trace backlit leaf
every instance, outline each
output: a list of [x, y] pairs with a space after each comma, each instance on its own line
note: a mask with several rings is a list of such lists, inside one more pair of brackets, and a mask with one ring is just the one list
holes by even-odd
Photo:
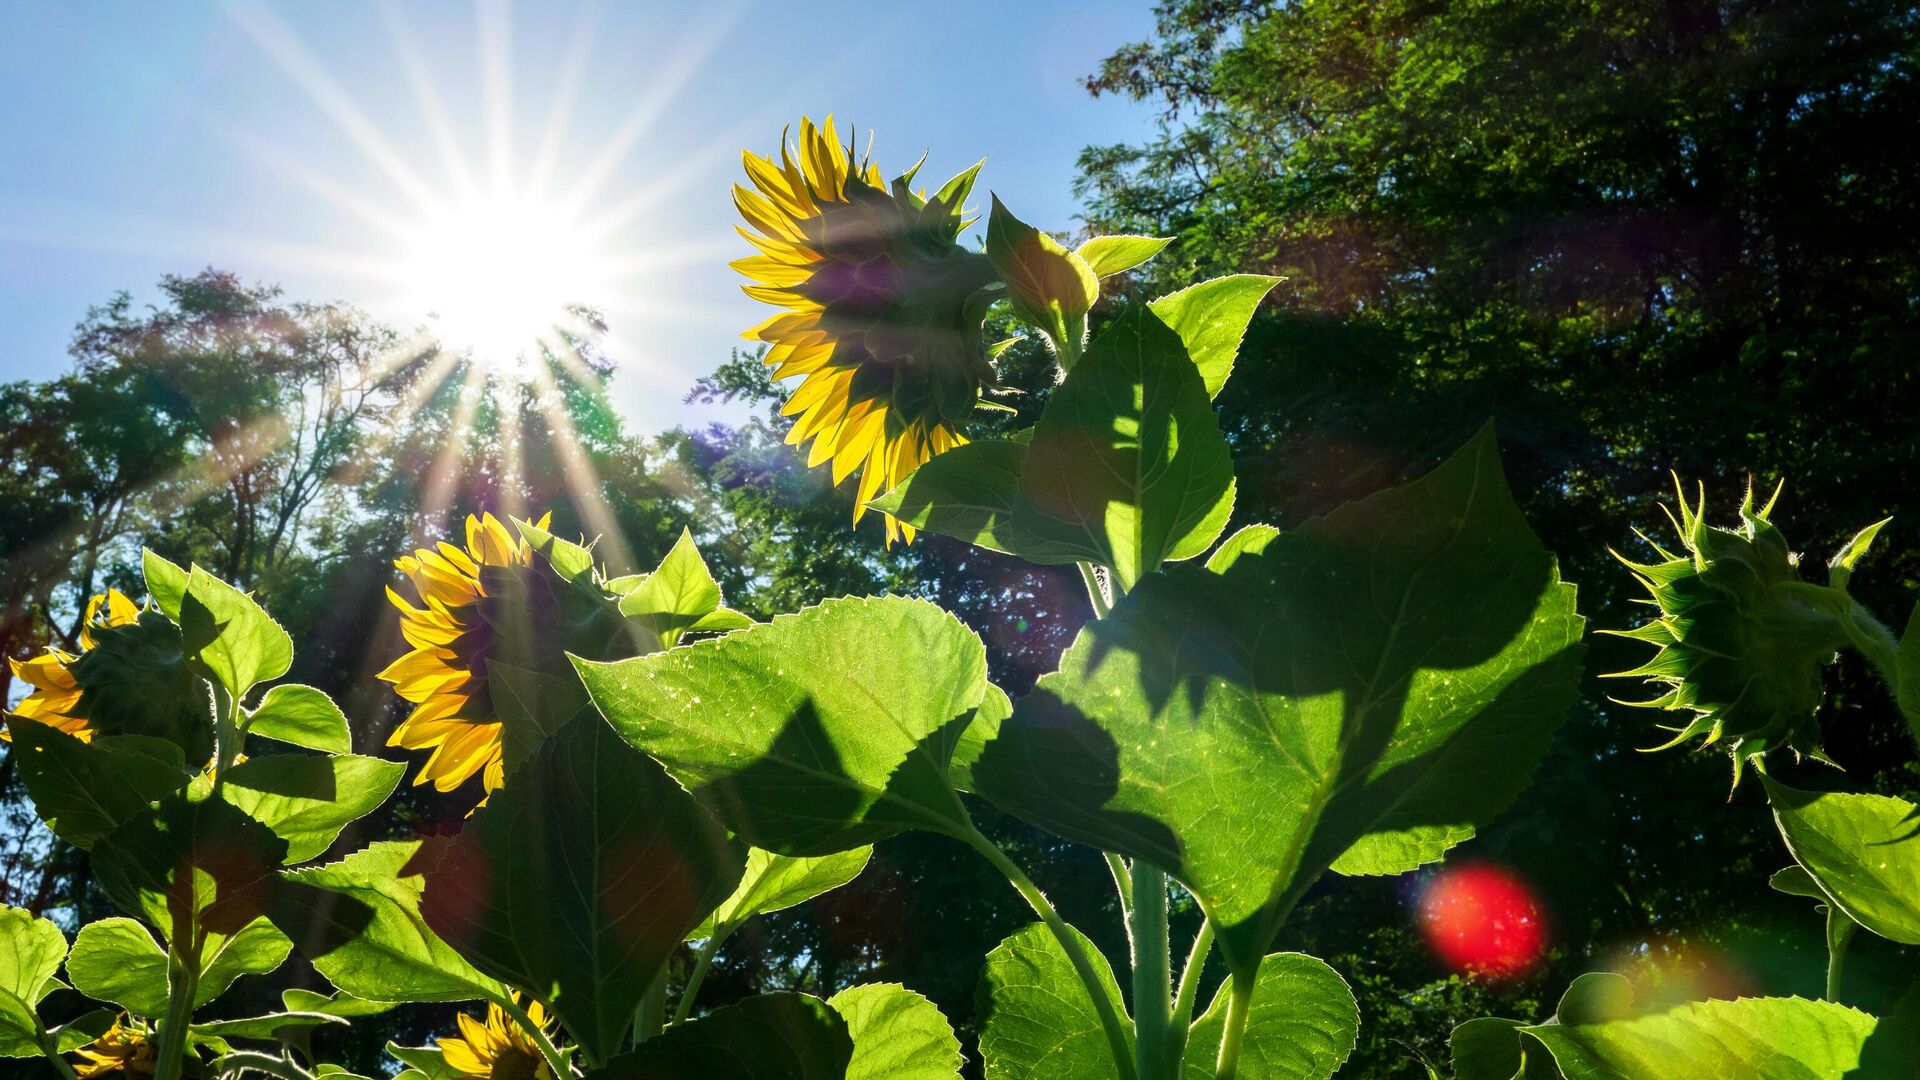
[[352, 748], [348, 719], [331, 697], [314, 688], [297, 684], [282, 684], [270, 688], [249, 718], [248, 734], [258, 735], [296, 746], [337, 754], [350, 753]]
[[1489, 435], [1483, 435], [1423, 480], [1369, 497], [1272, 539], [1261, 553], [1243, 553], [1223, 575], [1193, 565], [1146, 578], [1104, 619], [1088, 624], [1051, 673], [1022, 701], [972, 769], [977, 791], [1006, 809], [1062, 836], [1163, 866], [1191, 891], [1217, 924], [1222, 951], [1235, 970], [1252, 971], [1295, 902], [1330, 865], [1347, 872], [1391, 873], [1431, 861], [1504, 808], [1524, 785], [1577, 690], [1581, 624], [1552, 557], [1531, 534], [1507, 492]]
[[1904, 944], [1920, 944], [1920, 808], [1905, 800], [1881, 795], [1801, 791], [1762, 777], [1778, 825], [1792, 855], [1840, 910], [1872, 932]]
[[752, 845], [790, 855], [825, 855], [872, 843], [909, 826], [949, 831], [968, 828], [965, 813], [946, 778], [955, 740], [985, 692], [985, 651], [978, 637], [943, 610], [925, 601], [901, 598], [834, 600], [730, 635], [651, 656], [605, 664], [575, 661], [595, 704], [624, 738], [659, 761], [733, 830]]
[[85, 850], [124, 822], [146, 811], [152, 802], [183, 787], [188, 779], [180, 746], [169, 740], [135, 735], [97, 737], [89, 744], [46, 724], [26, 722], [12, 724], [13, 757], [40, 817], [57, 836]]
[[296, 864], [323, 854], [346, 825], [379, 807], [392, 792], [406, 769], [402, 763], [355, 755], [318, 755], [276, 754], [254, 757], [231, 768], [220, 788], [220, 796], [269, 828], [287, 842], [286, 862]]
[[733, 928], [756, 916], [790, 908], [853, 881], [867, 865], [873, 849], [864, 847], [815, 858], [789, 857], [756, 848], [748, 850], [745, 869], [735, 891], [687, 937], [692, 940], [711, 936], [719, 927]]
[[292, 664], [292, 638], [249, 595], [196, 567], [190, 571], [187, 590], [181, 602], [179, 623], [187, 659], [208, 677], [217, 680], [234, 698], [242, 698], [255, 685], [283, 676]]
[[[1359, 1021], [1358, 1006], [1344, 979], [1324, 962], [1300, 953], [1268, 954], [1260, 963], [1236, 1080], [1325, 1080], [1336, 1072], [1355, 1048]], [[1193, 1025], [1188, 1038], [1184, 1080], [1212, 1080], [1231, 989], [1224, 982], [1207, 1011]]]
[[[976, 1012], [980, 1018], [980, 1049], [988, 1080], [1111, 1080], [1118, 1074], [1100, 1015], [1059, 940], [1042, 924], [1031, 924], [1010, 936], [989, 952], [977, 994]], [[1107, 960], [1078, 930], [1072, 930], [1094, 963], [1100, 984], [1124, 1026], [1129, 1047], [1133, 1041], [1133, 1030]]]
[[1877, 1024], [1872, 1016], [1834, 1003], [1793, 998], [1747, 998], [1696, 1002], [1626, 1020], [1588, 1025], [1539, 1024], [1522, 1030], [1547, 1047], [1566, 1080], [1672, 1080], [1735, 1077], [1750, 1080], [1866, 1080], [1857, 1072], [1862, 1048]]
[[1247, 327], [1262, 300], [1281, 279], [1263, 275], [1233, 275], [1208, 280], [1151, 301], [1148, 308], [1178, 334], [1199, 370], [1209, 399], [1217, 396], [1231, 374]]
[[587, 1073], [586, 1080], [846, 1080], [854, 1048], [846, 1023], [827, 1002], [804, 994], [778, 993], [751, 997], [671, 1028]]
[[846, 1073], [846, 1080], [957, 1080], [963, 1062], [959, 1044], [945, 1016], [930, 1000], [898, 984], [880, 983], [849, 987], [828, 1001], [846, 1022], [854, 1047], [852, 1061]]

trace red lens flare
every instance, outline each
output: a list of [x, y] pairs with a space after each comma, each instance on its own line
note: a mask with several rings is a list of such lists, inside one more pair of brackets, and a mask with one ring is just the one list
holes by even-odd
[[1507, 869], [1485, 864], [1468, 864], [1442, 870], [1424, 889], [1420, 901], [1422, 927], [1431, 948], [1451, 967], [1467, 974], [1506, 979], [1522, 974], [1538, 960], [1545, 947], [1546, 929], [1541, 905], [1526, 882]]

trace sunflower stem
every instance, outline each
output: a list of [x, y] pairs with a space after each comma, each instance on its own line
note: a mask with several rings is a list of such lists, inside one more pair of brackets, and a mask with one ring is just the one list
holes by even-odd
[[[564, 1080], [574, 1074], [547, 1035], [532, 1019], [511, 993], [490, 996], [491, 1000], [518, 1023], [536, 1045], [556, 1080]], [[586, 1046], [580, 1045], [577, 1050], [590, 1067], [597, 1067], [598, 1063]]]
[[1251, 1001], [1256, 981], [1254, 977], [1236, 971], [1231, 977], [1229, 1003], [1215, 1070], [1215, 1080], [1234, 1080], [1248, 1023]]
[[1181, 974], [1170, 1023], [1171, 1036], [1168, 1057], [1178, 1076], [1184, 1068], [1185, 1052], [1200, 982], [1214, 939], [1214, 928], [1210, 920], [1204, 918], [1196, 935]]
[[1124, 1025], [1101, 981], [1085, 944], [1057, 912], [1041, 890], [1010, 857], [974, 826], [956, 836], [970, 845], [1001, 873], [1029, 904], [1059, 942], [1083, 984], [1101, 1021], [1120, 1080], [1138, 1080]]
[[1132, 917], [1133, 893], [1131, 874], [1124, 859], [1116, 854], [1107, 851], [1104, 855], [1114, 880], [1120, 904], [1123, 921], [1130, 922]]
[[76, 1075], [70, 1063], [59, 1053], [57, 1038], [49, 1034], [43, 1033], [40, 1042], [40, 1047], [45, 1058], [50, 1061], [62, 1080], [76, 1080]]
[[1170, 945], [1168, 933], [1168, 894], [1165, 872], [1136, 857], [1131, 865], [1133, 903], [1128, 924], [1131, 949], [1136, 1070], [1141, 1080], [1168, 1080], [1169, 1066], [1166, 1059], [1172, 1011], [1172, 987]]
[[183, 1068], [187, 1036], [199, 975], [196, 964], [181, 955], [176, 948], [170, 947], [168, 954], [168, 1002], [166, 1014], [157, 1030], [155, 1080], [178, 1080]]
[[1111, 604], [1107, 592], [1094, 565], [1086, 562], [1081, 562], [1077, 565], [1087, 589], [1091, 604], [1096, 618], [1104, 618], [1111, 612]]
[[730, 932], [730, 928], [716, 925], [714, 934], [703, 943], [696, 955], [695, 964], [682, 991], [676, 1006], [671, 1023], [677, 1025], [685, 1021], [689, 1016], [698, 992], [717, 953], [720, 946]]
[[1839, 991], [1846, 952], [1857, 927], [1853, 919], [1829, 901], [1828, 905], [1826, 934], [1828, 949], [1828, 959], [1824, 999], [1839, 1004]]

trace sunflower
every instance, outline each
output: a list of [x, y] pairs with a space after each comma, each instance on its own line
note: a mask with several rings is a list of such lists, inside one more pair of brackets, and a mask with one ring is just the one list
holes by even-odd
[[[460, 1077], [483, 1080], [555, 1080], [551, 1070], [532, 1038], [496, 1004], [489, 1004], [485, 1023], [464, 1014], [455, 1017], [461, 1036], [437, 1040], [443, 1058], [449, 1069]], [[545, 1012], [537, 1001], [526, 1000], [527, 1017], [543, 1029], [547, 1023]]]
[[[615, 659], [628, 638], [616, 604], [590, 574], [567, 580], [523, 539], [490, 513], [466, 519], [466, 548], [443, 542], [395, 561], [421, 602], [416, 606], [390, 587], [387, 595], [401, 613], [401, 630], [411, 649], [378, 675], [416, 707], [389, 737], [389, 745], [433, 752], [414, 781], [448, 793], [478, 773], [488, 796], [504, 784], [503, 723], [489, 690], [491, 664], [500, 663], [565, 680], [576, 679], [568, 653], [598, 660]], [[552, 516], [546, 514], [533, 524], [544, 531]]]
[[73, 1073], [77, 1080], [84, 1080], [117, 1071], [132, 1075], [151, 1076], [156, 1072], [154, 1049], [146, 1031], [123, 1014], [109, 1030], [92, 1043], [75, 1051], [79, 1059], [73, 1065]]
[[[13, 717], [48, 724], [85, 741], [91, 739], [93, 730], [81, 705], [83, 690], [70, 667], [80, 658], [51, 648], [45, 655], [22, 661], [8, 659], [15, 676], [35, 689], [13, 710]], [[124, 626], [137, 622], [141, 610], [126, 595], [111, 588], [107, 593], [91, 596], [85, 612], [79, 639], [83, 654], [95, 646], [94, 630]], [[11, 741], [11, 732], [0, 727], [0, 740]]]
[[[960, 247], [956, 239], [969, 222], [962, 208], [979, 166], [955, 177], [930, 199], [910, 189], [913, 170], [887, 185], [874, 163], [838, 141], [831, 116], [822, 128], [803, 118], [796, 147], [783, 142], [779, 160], [743, 152], [750, 187], [735, 185], [735, 203], [750, 228], [737, 230], [761, 252], [731, 264], [755, 283], [742, 287], [749, 296], [785, 309], [744, 333], [771, 346], [765, 357], [776, 379], [803, 378], [781, 411], [798, 418], [786, 437], [790, 445], [811, 441], [809, 468], [828, 462], [835, 485], [859, 472], [854, 521], [860, 521], [869, 499], [898, 483], [929, 458], [966, 442], [959, 428], [994, 377], [980, 327], [998, 279], [987, 257]], [[887, 516], [887, 540], [913, 539], [914, 529]]]

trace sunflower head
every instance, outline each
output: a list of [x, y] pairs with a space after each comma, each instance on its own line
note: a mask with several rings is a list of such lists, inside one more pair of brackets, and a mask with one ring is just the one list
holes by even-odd
[[[839, 142], [831, 117], [822, 128], [803, 118], [797, 145], [783, 144], [778, 161], [747, 152], [743, 157], [751, 187], [735, 186], [735, 202], [750, 227], [739, 230], [761, 253], [732, 264], [753, 281], [746, 294], [784, 309], [745, 334], [771, 345], [766, 357], [776, 379], [803, 378], [782, 411], [798, 418], [788, 435], [789, 443], [811, 442], [809, 467], [831, 462], [834, 484], [860, 473], [855, 522], [872, 496], [898, 482], [931, 457], [965, 441], [959, 428], [994, 377], [981, 329], [998, 278], [988, 258], [957, 243], [968, 219], [963, 208], [979, 166], [955, 176], [930, 198], [912, 189], [913, 169], [888, 184], [872, 161]], [[913, 529], [887, 517], [887, 539], [912, 538]]]
[[123, 1013], [109, 1030], [92, 1043], [75, 1051], [77, 1059], [73, 1064], [74, 1077], [82, 1080], [117, 1072], [128, 1075], [151, 1076], [156, 1072], [154, 1049], [148, 1031]]
[[[464, 1014], [456, 1016], [460, 1036], [437, 1040], [443, 1059], [451, 1072], [467, 1080], [556, 1080], [533, 1038], [496, 1004], [489, 1004], [484, 1022]], [[546, 1014], [538, 1002], [528, 999], [523, 1002], [529, 1019], [543, 1030], [547, 1025]]]
[[97, 735], [138, 734], [170, 739], [181, 745], [191, 762], [201, 762], [212, 754], [212, 731], [206, 690], [185, 663], [180, 628], [158, 611], [143, 610], [116, 589], [90, 598], [79, 636], [80, 652], [74, 656], [55, 649], [27, 661], [10, 661], [14, 674], [34, 689], [15, 709], [12, 718], [49, 724], [86, 741]]
[[[478, 773], [488, 794], [505, 783], [501, 716], [490, 692], [490, 666], [504, 664], [570, 680], [575, 677], [567, 653], [605, 660], [615, 654], [624, 632], [616, 604], [589, 578], [565, 579], [521, 537], [490, 513], [466, 519], [466, 547], [444, 542], [395, 561], [419, 600], [418, 606], [390, 587], [387, 594], [401, 613], [401, 631], [411, 649], [378, 675], [416, 707], [389, 737], [389, 745], [432, 752], [415, 783], [433, 783], [439, 791], [451, 791]], [[535, 523], [543, 530], [551, 515]]]
[[1697, 506], [1690, 506], [1681, 491], [1680, 518], [1675, 522], [1685, 553], [1677, 556], [1653, 544], [1663, 561], [1651, 565], [1624, 561], [1649, 592], [1658, 617], [1633, 630], [1609, 632], [1655, 645], [1659, 651], [1642, 666], [1609, 677], [1643, 679], [1665, 691], [1653, 700], [1629, 703], [1693, 714], [1666, 746], [1700, 735], [1705, 746], [1719, 742], [1733, 757], [1737, 782], [1741, 762], [1784, 746], [1798, 752], [1818, 754], [1819, 727], [1815, 715], [1824, 695], [1822, 670], [1846, 641], [1846, 630], [1830, 612], [1810, 603], [1797, 558], [1769, 517], [1774, 501], [1756, 510], [1750, 489], [1740, 511], [1740, 527], [1729, 529], [1706, 524], [1704, 492]]

